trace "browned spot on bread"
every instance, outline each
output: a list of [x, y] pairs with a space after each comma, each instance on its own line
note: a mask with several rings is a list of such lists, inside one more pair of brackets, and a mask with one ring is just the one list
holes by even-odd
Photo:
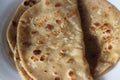
[[101, 30], [110, 29], [111, 27], [112, 26], [108, 23], [104, 23], [100, 28]]
[[97, 9], [97, 7], [93, 6], [92, 9], [93, 10]]
[[107, 23], [104, 23], [104, 26], [109, 26], [111, 24]]
[[100, 26], [100, 23], [97, 22], [93, 24], [96, 26]]
[[33, 51], [34, 55], [37, 55], [41, 54], [42, 51], [40, 50], [35, 50]]
[[53, 73], [56, 75], [59, 73], [55, 72]]
[[110, 33], [112, 31], [110, 30], [106, 30], [106, 33]]
[[40, 61], [43, 61], [47, 58], [48, 54], [44, 54], [40, 57]]
[[17, 22], [16, 21], [12, 21], [12, 25], [15, 27], [17, 27]]
[[51, 4], [47, 1], [44, 3], [47, 5]]
[[61, 3], [57, 3], [56, 2], [55, 7], [60, 7], [61, 5]]
[[16, 60], [20, 60], [20, 58], [18, 57], [16, 57]]
[[73, 71], [69, 71], [69, 73], [68, 73], [70, 77], [74, 76], [75, 75]]
[[29, 4], [29, 1], [25, 1], [24, 4], [26, 6], [30, 5]]
[[112, 45], [109, 45], [108, 48], [110, 51], [112, 49]]
[[45, 70], [43, 71], [47, 73], [49, 71]]
[[36, 0], [26, 0], [24, 3], [25, 6], [30, 6], [30, 7], [37, 3]]
[[55, 79], [53, 80], [60, 80], [60, 77], [55, 77]]
[[31, 56], [31, 59], [35, 62], [39, 60], [34, 56]]
[[34, 34], [39, 33], [37, 31], [33, 31], [30, 33]]
[[54, 26], [50, 24], [47, 24], [46, 28], [47, 30], [51, 30], [54, 29]]
[[58, 24], [61, 24], [61, 20], [56, 20], [57, 25]]

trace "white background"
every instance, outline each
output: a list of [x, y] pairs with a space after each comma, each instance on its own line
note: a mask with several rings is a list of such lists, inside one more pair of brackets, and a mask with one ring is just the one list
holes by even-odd
[[[6, 28], [12, 16], [15, 11], [15, 9], [16, 9], [18, 5], [22, 0], [0, 0], [0, 80], [22, 80], [14, 66], [10, 61], [6, 53], [8, 53], [7, 51], [7, 47], [4, 45], [6, 45], [6, 41], [5, 36]], [[120, 61], [115, 67], [106, 74], [98, 79], [99, 80], [120, 80]], [[113, 4], [120, 10], [120, 0], [107, 0], [109, 1]]]

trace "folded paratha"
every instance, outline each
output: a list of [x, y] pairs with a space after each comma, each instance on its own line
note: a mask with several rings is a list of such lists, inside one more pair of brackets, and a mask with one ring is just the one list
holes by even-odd
[[20, 56], [21, 62], [24, 68], [31, 77], [35, 80], [92, 80], [92, 78], [89, 71], [89, 67], [86, 61], [84, 52], [84, 47], [83, 34], [80, 23], [80, 19], [78, 10], [77, 5], [77, 0], [41, 0], [39, 3], [25, 11], [21, 18], [20, 19], [17, 30], [18, 31], [17, 36], [17, 40], [18, 52]]
[[16, 12], [11, 21], [8, 27], [7, 32], [7, 40], [11, 50], [10, 51], [10, 55], [12, 55], [12, 59], [14, 59], [14, 61], [19, 72], [22, 76], [24, 80], [32, 80], [32, 78], [30, 78], [30, 77], [26, 72], [20, 63], [21, 59], [20, 61], [19, 55], [17, 51], [16, 40], [17, 32], [17, 28], [18, 22], [21, 16], [26, 10], [40, 1], [41, 0], [23, 0], [21, 4], [19, 5], [17, 10], [16, 11]]
[[120, 45], [119, 47], [120, 41], [120, 13], [115, 7], [105, 0], [79, 0], [80, 6], [79, 10], [80, 9], [82, 21], [83, 29], [85, 37], [86, 49], [87, 57], [91, 67], [92, 71], [92, 72], [94, 75], [94, 77], [97, 77], [101, 75], [107, 71], [115, 65], [118, 61], [120, 57]]

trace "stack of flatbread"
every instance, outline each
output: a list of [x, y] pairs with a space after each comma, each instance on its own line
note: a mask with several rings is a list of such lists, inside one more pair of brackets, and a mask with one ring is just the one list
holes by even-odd
[[119, 48], [120, 36], [120, 12], [113, 6], [108, 2], [105, 0], [23, 0], [16, 11], [16, 12], [9, 25], [7, 31], [7, 39], [11, 52], [12, 50], [11, 55], [13, 55], [12, 60], [13, 58], [18, 71], [22, 77], [23, 80], [92, 80], [95, 78], [97, 78], [103, 74], [115, 65], [118, 61], [120, 56], [119, 57], [120, 52]]

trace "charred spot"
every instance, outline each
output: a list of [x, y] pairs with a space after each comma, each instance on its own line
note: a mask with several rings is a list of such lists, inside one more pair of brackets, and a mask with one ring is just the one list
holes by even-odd
[[12, 25], [15, 27], [17, 27], [17, 22], [16, 21], [12, 21]]
[[93, 24], [96, 26], [100, 26], [100, 23], [97, 22]]
[[45, 59], [45, 55], [43, 55], [40, 57], [40, 61], [44, 61]]
[[57, 3], [56, 2], [55, 7], [60, 7], [61, 5], [61, 3]]
[[27, 0], [29, 1], [25, 1], [24, 4], [26, 6], [30, 6], [31, 8], [32, 5], [37, 3], [36, 0]]
[[25, 1], [24, 4], [26, 6], [30, 5], [29, 4], [29, 1]]
[[56, 20], [56, 23], [59, 24], [61, 23], [61, 20]]
[[45, 70], [43, 71], [47, 73], [49, 71]]
[[54, 29], [54, 26], [50, 24], [47, 24], [46, 29], [50, 30]]
[[104, 26], [109, 26], [111, 24], [107, 23], [104, 23]]
[[73, 71], [69, 71], [69, 73], [68, 73], [70, 77], [74, 76], [75, 75]]
[[31, 2], [34, 4], [36, 4], [36, 1], [34, 0]]
[[112, 49], [112, 45], [109, 45], [108, 48], [110, 51]]
[[106, 30], [106, 33], [110, 33], [112, 31], [110, 30]]
[[20, 60], [20, 58], [18, 57], [16, 57], [16, 60]]
[[42, 51], [40, 50], [35, 50], [33, 51], [34, 55], [37, 55], [41, 54]]
[[55, 79], [53, 80], [60, 80], [60, 77], [55, 77]]

